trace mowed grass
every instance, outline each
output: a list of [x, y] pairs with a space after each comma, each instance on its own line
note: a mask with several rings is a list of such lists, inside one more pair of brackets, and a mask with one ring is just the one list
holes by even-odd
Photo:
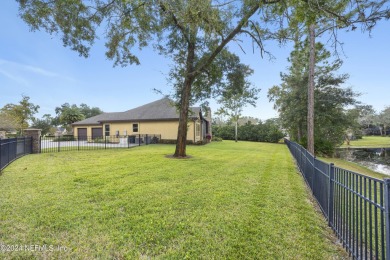
[[363, 138], [361, 139], [350, 141], [350, 145], [347, 145], [344, 141], [344, 144], [340, 147], [345, 148], [349, 147], [354, 148], [389, 148], [390, 146], [390, 136], [363, 136]]
[[[30, 155], [17, 160], [4, 170], [0, 180], [0, 244], [11, 245], [47, 245], [48, 250], [26, 250], [15, 252], [0, 252], [0, 258], [24, 258], [129, 259], [331, 259], [347, 257], [343, 249], [336, 243], [332, 232], [315, 206], [286, 146], [275, 144], [224, 141], [203, 146], [188, 146], [188, 152], [192, 159], [169, 159], [164, 156], [173, 153], [174, 145], [153, 145], [121, 150], [109, 150]], [[66, 251], [58, 250], [58, 246], [66, 247]]]

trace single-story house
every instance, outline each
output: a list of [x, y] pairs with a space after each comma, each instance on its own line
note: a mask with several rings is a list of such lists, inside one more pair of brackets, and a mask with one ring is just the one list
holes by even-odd
[[[142, 135], [161, 135], [161, 140], [170, 140], [175, 141], [177, 138], [179, 119], [179, 114], [177, 109], [168, 97], [161, 99], [130, 110], [123, 112], [104, 113], [72, 124], [74, 137], [88, 137], [93, 139], [105, 136], [129, 136], [141, 134]], [[188, 124], [187, 141], [195, 143], [206, 140], [206, 136], [211, 133], [211, 110], [204, 114], [200, 107], [191, 107], [189, 115]]]

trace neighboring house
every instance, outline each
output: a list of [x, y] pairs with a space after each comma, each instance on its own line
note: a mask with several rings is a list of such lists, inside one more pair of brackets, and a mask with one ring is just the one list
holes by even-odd
[[[179, 121], [179, 114], [172, 101], [168, 98], [155, 101], [133, 109], [123, 112], [104, 113], [72, 124], [74, 136], [83, 137], [100, 138], [104, 136], [128, 136], [141, 134], [144, 135], [153, 135], [151, 134], [161, 135], [161, 140], [172, 140], [176, 141]], [[205, 140], [207, 134], [211, 134], [211, 112], [209, 111], [206, 116], [202, 111], [200, 107], [191, 107], [188, 122], [187, 140], [194, 143]]]
[[4, 139], [7, 138], [8, 134], [10, 136], [15, 136], [17, 135], [17, 131], [13, 129], [3, 128], [0, 127], [0, 139]]
[[56, 136], [54, 137], [60, 137], [69, 133], [67, 131], [66, 128], [61, 127], [57, 127], [54, 135]]

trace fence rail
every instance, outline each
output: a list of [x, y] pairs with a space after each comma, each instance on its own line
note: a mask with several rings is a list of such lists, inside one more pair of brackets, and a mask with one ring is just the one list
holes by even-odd
[[16, 138], [0, 139], [0, 171], [2, 170], [13, 161], [25, 155], [25, 154], [29, 154], [32, 153], [32, 138], [30, 137], [18, 137]]
[[296, 161], [299, 168], [307, 184], [310, 188], [331, 228], [332, 228], [344, 247], [354, 259], [390, 259], [390, 217], [389, 213], [390, 199], [390, 179], [381, 180], [373, 178], [341, 168], [335, 166], [324, 162], [317, 159], [304, 148], [298, 144], [285, 139], [285, 142]]
[[105, 136], [101, 137], [83, 136], [73, 137], [75, 136], [48, 137], [40, 137], [40, 153], [55, 152], [67, 151], [80, 150], [96, 150], [101, 149], [124, 148], [132, 148], [130, 147], [159, 143], [161, 139], [161, 135], [151, 134], [137, 134], [139, 135], [121, 136]]

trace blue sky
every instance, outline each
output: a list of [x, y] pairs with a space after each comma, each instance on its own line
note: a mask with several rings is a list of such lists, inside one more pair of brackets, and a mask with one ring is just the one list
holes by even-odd
[[[161, 94], [156, 94], [153, 89], [158, 89], [165, 93], [169, 93], [171, 89], [166, 79], [171, 61], [159, 55], [150, 48], [146, 48], [137, 54], [141, 62], [140, 66], [113, 67], [113, 62], [105, 57], [104, 39], [97, 41], [92, 48], [89, 59], [79, 57], [77, 53], [63, 47], [62, 42], [58, 36], [48, 34], [44, 32], [30, 32], [29, 28], [18, 16], [18, 4], [14, 1], [0, 1], [0, 10], [1, 37], [0, 44], [0, 108], [9, 103], [17, 103], [23, 94], [31, 97], [31, 101], [40, 106], [38, 117], [48, 113], [54, 115], [54, 108], [66, 102], [73, 104], [85, 103], [90, 106], [96, 106], [107, 112], [124, 111], [161, 98]], [[390, 21], [379, 23], [370, 36], [358, 30], [351, 33], [340, 32], [339, 39], [343, 42], [344, 56], [344, 64], [340, 72], [350, 74], [350, 78], [346, 85], [363, 94], [359, 100], [366, 104], [373, 105], [375, 109], [379, 111], [390, 105], [390, 52], [389, 48], [390, 36]], [[271, 61], [266, 58], [262, 59], [258, 52], [253, 53], [250, 47], [246, 48], [246, 54], [242, 53], [236, 45], [231, 44], [230, 48], [240, 55], [242, 62], [251, 66], [255, 72], [251, 79], [254, 84], [261, 89], [260, 96], [256, 108], [250, 107], [245, 108], [243, 115], [264, 119], [276, 117], [277, 113], [273, 109], [273, 104], [268, 102], [267, 95], [268, 88], [280, 84], [280, 72], [285, 70], [288, 65], [286, 60], [292, 48], [291, 44], [280, 47], [274, 42], [267, 42], [266, 47], [276, 58]], [[211, 107], [214, 112], [219, 106], [211, 100]]]

